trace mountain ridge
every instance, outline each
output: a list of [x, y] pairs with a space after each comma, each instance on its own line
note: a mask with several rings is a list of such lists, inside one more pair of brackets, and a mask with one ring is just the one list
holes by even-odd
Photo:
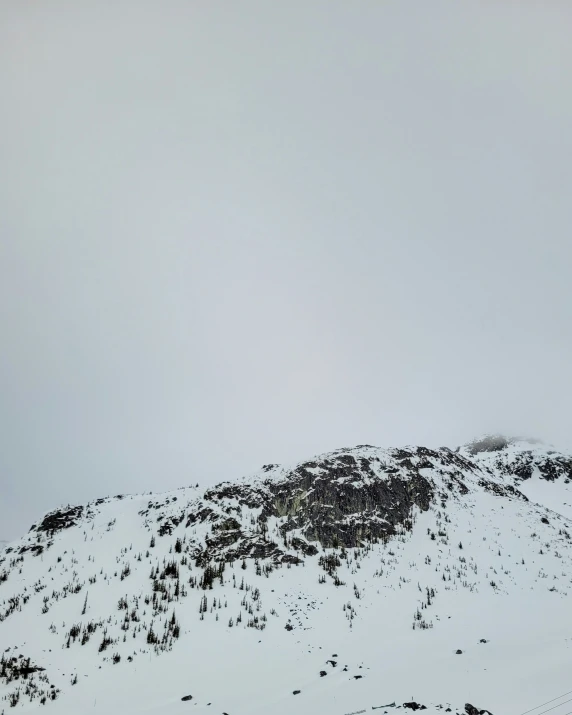
[[[488, 624], [503, 633], [517, 603], [545, 609], [548, 604], [560, 617], [572, 574], [570, 485], [572, 457], [535, 441], [487, 436], [456, 449], [416, 447], [378, 448], [367, 445], [335, 450], [287, 467], [269, 464], [253, 475], [202, 489], [195, 485], [156, 495], [119, 495], [47, 512], [23, 537], [0, 551], [0, 642], [9, 646], [0, 665], [0, 696], [10, 705], [32, 709], [44, 701], [54, 713], [70, 713], [86, 707], [101, 669], [115, 682], [115, 698], [99, 696], [101, 712], [145, 713], [152, 701], [158, 712], [182, 713], [185, 676], [171, 659], [182, 658], [204, 674], [193, 687], [193, 712], [212, 712], [209, 704], [224, 695], [219, 712], [252, 713], [271, 707], [278, 713], [291, 711], [290, 696], [297, 689], [296, 711], [320, 714], [344, 702], [352, 712], [354, 696], [375, 706], [374, 681], [363, 684], [362, 669], [386, 671], [388, 654], [381, 660], [372, 644], [369, 623], [391, 643], [392, 658], [405, 662], [433, 642], [438, 652], [455, 635], [447, 624], [451, 613], [475, 612], [481, 635]], [[459, 685], [445, 687], [441, 670], [433, 675], [441, 694], [421, 676], [394, 678], [397, 690], [421, 691], [429, 710], [463, 710], [465, 700], [454, 700], [467, 675], [460, 675]], [[311, 679], [296, 670], [333, 640], [344, 643], [345, 670], [324, 662]], [[255, 667], [227, 665], [242, 676], [223, 693], [214, 684], [214, 675], [238, 642]], [[497, 684], [479, 687], [470, 701], [493, 712], [505, 702]], [[205, 649], [211, 641], [222, 645], [211, 656], [220, 664], [210, 669], [192, 650], [197, 637]], [[260, 684], [267, 661], [292, 668], [292, 687], [288, 690], [288, 669]], [[150, 692], [139, 674], [170, 681], [181, 697], [171, 698], [171, 689], [161, 686]], [[143, 703], [130, 700], [128, 684], [133, 680], [135, 690], [147, 693]], [[358, 663], [361, 650], [368, 653], [367, 662]], [[361, 692], [348, 688], [359, 681]], [[507, 623], [497, 621], [501, 611]]]

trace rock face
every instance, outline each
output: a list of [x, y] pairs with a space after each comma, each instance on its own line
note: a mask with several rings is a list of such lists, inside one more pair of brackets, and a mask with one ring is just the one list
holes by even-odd
[[309, 542], [318, 542], [325, 547], [341, 546], [354, 547], [364, 542], [375, 540], [394, 534], [397, 526], [409, 524], [413, 505], [425, 511], [431, 502], [433, 495], [432, 485], [413, 468], [408, 480], [393, 475], [377, 457], [357, 456], [347, 453], [333, 456], [320, 462], [309, 462], [297, 467], [287, 480], [268, 486], [274, 498], [270, 515], [288, 517], [282, 529], [284, 535], [299, 528]]
[[[225, 483], [207, 491], [199, 508], [188, 516], [188, 524], [209, 523], [211, 527], [207, 548], [209, 557], [224, 557], [228, 560], [247, 558], [272, 558], [281, 561], [285, 556], [279, 545], [265, 540], [265, 526], [269, 519], [280, 519], [280, 532], [286, 544], [305, 556], [316, 555], [320, 546], [325, 548], [340, 547], [351, 548], [389, 538], [400, 529], [410, 530], [413, 508], [425, 511], [438, 499], [443, 503], [454, 492], [467, 493], [466, 475], [479, 472], [478, 467], [465, 457], [445, 448], [433, 450], [422, 447], [384, 450], [364, 446], [353, 449], [341, 450], [298, 465], [289, 471], [273, 465], [263, 467], [263, 478], [250, 483], [238, 484]], [[257, 524], [260, 537], [243, 533], [231, 511], [222, 520], [213, 507], [229, 500], [236, 503], [236, 508], [260, 509]], [[446, 490], [436, 493], [444, 481]]]
[[81, 506], [76, 506], [52, 512], [45, 516], [41, 523], [36, 527], [38, 532], [49, 532], [53, 533], [75, 526], [82, 516], [85, 509]]

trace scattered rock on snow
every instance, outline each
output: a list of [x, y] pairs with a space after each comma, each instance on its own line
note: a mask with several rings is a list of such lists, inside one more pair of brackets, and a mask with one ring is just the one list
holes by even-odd
[[469, 715], [493, 715], [487, 710], [483, 709], [479, 709], [469, 703], [465, 703], [465, 712]]

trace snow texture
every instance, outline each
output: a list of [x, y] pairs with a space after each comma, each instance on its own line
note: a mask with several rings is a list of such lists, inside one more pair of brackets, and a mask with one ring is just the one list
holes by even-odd
[[[51, 714], [178, 715], [182, 713], [244, 715], [343, 715], [366, 712], [392, 713], [424, 706], [427, 712], [521, 714], [567, 692], [570, 681], [572, 630], [569, 624], [569, 598], [572, 591], [572, 457], [533, 440], [486, 436], [455, 450], [417, 447], [383, 449], [367, 446], [338, 450], [292, 466], [266, 465], [255, 475], [204, 490], [195, 485], [167, 493], [109, 497], [83, 506], [66, 506], [44, 516], [22, 539], [0, 547], [0, 712], [29, 712], [43, 705]], [[570, 708], [571, 693], [551, 703], [553, 715], [564, 715]]]

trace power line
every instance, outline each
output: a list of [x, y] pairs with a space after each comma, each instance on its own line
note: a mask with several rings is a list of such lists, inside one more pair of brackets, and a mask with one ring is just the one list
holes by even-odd
[[541, 712], [542, 713], [538, 713], [538, 715], [543, 715], [548, 712], [555, 709], [568, 702], [572, 702], [572, 697], [571, 699], [564, 701], [561, 703], [546, 710]]
[[[523, 715], [527, 715], [532, 712], [563, 697], [569, 694], [572, 694], [572, 690], [568, 692], [563, 694], [555, 698], [533, 708], [520, 714]], [[559, 704], [564, 704], [571, 701], [572, 699]], [[542, 715], [542, 713], [538, 713], [537, 715]], [[558, 705], [554, 707], [559, 707]], [[548, 712], [547, 710], [543, 712]], [[551, 708], [551, 710], [555, 708]], [[565, 714], [568, 715], [570, 714]]]

